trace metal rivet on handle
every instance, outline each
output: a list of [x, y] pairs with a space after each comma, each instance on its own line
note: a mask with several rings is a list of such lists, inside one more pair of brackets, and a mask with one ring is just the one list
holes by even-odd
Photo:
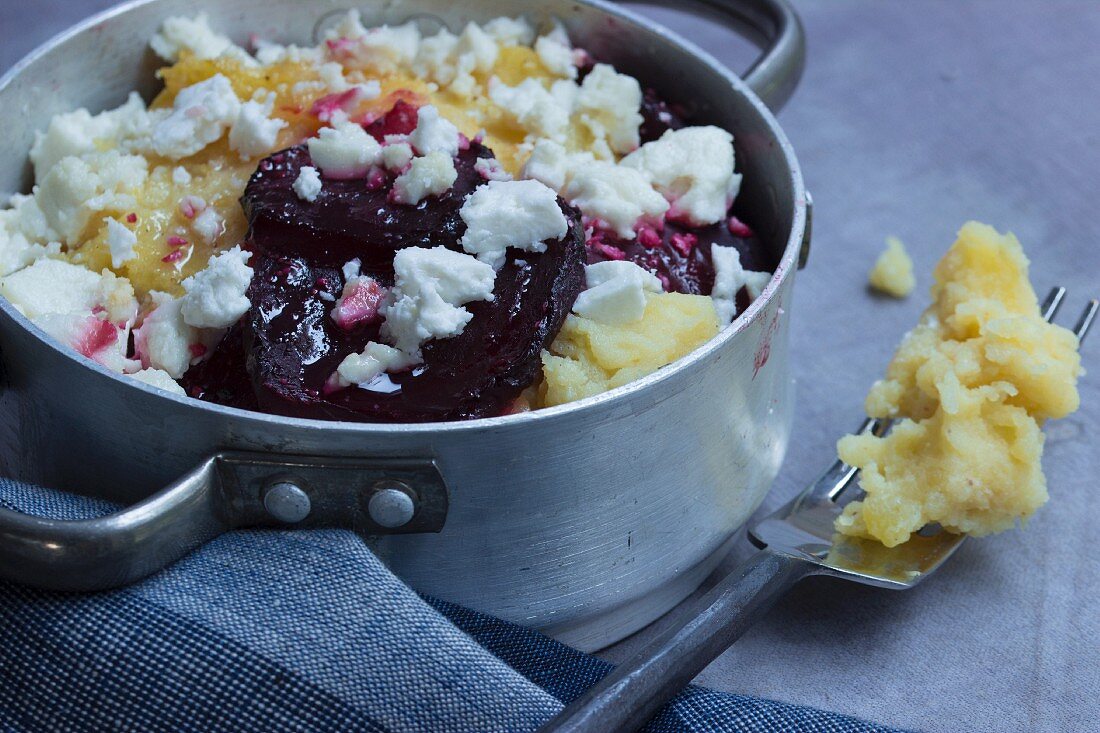
[[376, 524], [389, 529], [397, 528], [409, 523], [416, 514], [416, 503], [413, 497], [412, 491], [404, 482], [386, 480], [375, 484], [375, 493], [370, 497], [367, 508], [370, 517]]
[[311, 508], [310, 498], [303, 489], [291, 482], [282, 481], [273, 484], [268, 488], [263, 497], [263, 503], [265, 508], [271, 516], [280, 521], [287, 523], [295, 523], [304, 519], [309, 515]]

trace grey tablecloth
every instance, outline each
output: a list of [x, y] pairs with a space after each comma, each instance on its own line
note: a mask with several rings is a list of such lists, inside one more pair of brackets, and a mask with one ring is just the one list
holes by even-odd
[[[882, 371], [896, 341], [921, 312], [930, 269], [964, 220], [975, 217], [1018, 234], [1033, 261], [1033, 279], [1041, 289], [1057, 283], [1071, 287], [1070, 310], [1100, 292], [1100, 232], [1095, 211], [1100, 167], [1100, 46], [1100, 3], [1064, 0], [1056, 2], [914, 0], [891, 4], [859, 0], [796, 0], [810, 36], [809, 64], [801, 87], [780, 118], [801, 159], [808, 186], [815, 196], [815, 240], [809, 266], [801, 275], [792, 320], [798, 399], [794, 446], [766, 508], [779, 505], [832, 458], [835, 437], [856, 424], [865, 387]], [[1100, 720], [1100, 555], [1090, 551], [1100, 514], [1096, 436], [1100, 427], [1100, 367], [1082, 382], [1083, 410], [1049, 427], [1045, 460], [1053, 499], [1023, 531], [968, 543], [938, 577], [904, 595], [823, 581], [807, 581], [698, 680], [711, 687], [825, 708], [903, 727], [937, 731], [1093, 731]], [[45, 37], [110, 2], [106, 0], [0, 0], [0, 67], [5, 68]], [[897, 234], [908, 244], [918, 267], [920, 292], [904, 303], [878, 299], [865, 292], [865, 273], [887, 234]], [[649, 10], [737, 69], [748, 56], [723, 30], [673, 13]], [[651, 630], [606, 652], [619, 660]], [[1100, 337], [1084, 347], [1086, 363], [1100, 360]]]

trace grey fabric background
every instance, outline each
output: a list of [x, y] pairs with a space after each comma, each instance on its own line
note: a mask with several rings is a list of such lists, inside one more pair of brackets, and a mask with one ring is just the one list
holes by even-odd
[[[1018, 0], [873, 2], [869, 0], [794, 0], [808, 29], [809, 61], [801, 86], [779, 118], [798, 152], [815, 204], [813, 253], [798, 285], [792, 317], [794, 373], [799, 384], [796, 423], [787, 464], [764, 508], [779, 505], [832, 459], [835, 439], [858, 422], [865, 388], [882, 372], [895, 344], [925, 305], [930, 270], [964, 221], [973, 217], [1018, 234], [1033, 262], [1033, 280], [1041, 291], [1056, 283], [1070, 287], [1069, 312], [1100, 293], [1100, 255], [1096, 209], [1100, 163], [1100, 3], [1077, 0], [1023, 2]], [[1100, 728], [1100, 557], [1091, 548], [1100, 535], [1097, 439], [1100, 414], [1100, 335], [1082, 350], [1094, 373], [1081, 382], [1084, 409], [1049, 427], [1045, 462], [1053, 500], [1023, 530], [967, 544], [939, 575], [911, 592], [895, 593], [813, 579], [795, 590], [769, 617], [703, 673], [699, 681], [707, 686], [830, 709], [894, 725], [931, 731], [1086, 731]], [[0, 0], [0, 68], [6, 68], [47, 36], [111, 2], [104, 0]], [[865, 274], [888, 233], [902, 237], [917, 263], [919, 291], [906, 301], [889, 301], [866, 293]], [[723, 29], [674, 12], [646, 9], [739, 70], [751, 55]], [[605, 653], [619, 660], [653, 629]]]

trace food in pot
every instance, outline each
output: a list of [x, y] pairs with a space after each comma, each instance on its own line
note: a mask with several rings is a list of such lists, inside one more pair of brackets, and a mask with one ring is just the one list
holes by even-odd
[[1028, 262], [1017, 239], [972, 221], [961, 229], [957, 240], [936, 268], [931, 306], [901, 343], [882, 380], [873, 385], [865, 405], [869, 416], [898, 420], [885, 438], [871, 435], [845, 436], [838, 444], [840, 459], [861, 469], [860, 484], [867, 498], [849, 504], [835, 526], [844, 534], [876, 539], [891, 547], [902, 543], [926, 524], [938, 523], [948, 531], [982, 536], [1008, 529], [1031, 515], [1049, 498], [1041, 465], [1044, 421], [1073, 413], [1080, 404], [1076, 381], [1081, 371], [1077, 339], [1068, 329], [1044, 321], [1028, 275]]
[[660, 369], [712, 338], [762, 291], [776, 263], [732, 205], [740, 186], [731, 134], [713, 126], [690, 124], [690, 110], [676, 107], [573, 44], [559, 24], [537, 31], [524, 19], [503, 18], [427, 35], [415, 24], [366, 28], [353, 10], [315, 47], [284, 46], [256, 39], [248, 52], [211, 28], [205, 17], [168, 19], [150, 45], [168, 64], [158, 72], [165, 87], [148, 107], [135, 93], [122, 107], [93, 115], [83, 109], [55, 117], [30, 150], [37, 185], [0, 214], [0, 293], [54, 338], [106, 367], [167, 391], [237, 407], [299, 417], [388, 422], [468, 419], [556, 405], [606, 391]]
[[887, 248], [877, 259], [869, 275], [869, 284], [876, 291], [898, 298], [905, 298], [912, 292], [915, 286], [915, 278], [913, 274], [913, 263], [901, 240], [895, 237], [888, 237], [886, 241]]

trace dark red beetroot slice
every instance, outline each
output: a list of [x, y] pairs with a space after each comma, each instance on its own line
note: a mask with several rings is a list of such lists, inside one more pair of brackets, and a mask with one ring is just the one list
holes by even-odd
[[261, 257], [250, 294], [253, 304], [246, 326], [251, 354], [249, 366], [260, 410], [311, 418], [391, 422], [450, 420], [496, 415], [506, 412], [519, 393], [538, 376], [541, 350], [555, 337], [583, 284], [583, 246], [577, 214], [570, 212], [574, 224], [566, 238], [549, 244], [546, 254], [511, 253], [496, 277], [495, 300], [467, 305], [474, 317], [459, 336], [427, 342], [423, 349], [424, 364], [399, 374], [379, 376], [368, 389], [354, 386], [326, 394], [325, 383], [347, 355], [361, 351], [368, 341], [378, 341], [379, 324], [368, 324], [350, 332], [340, 329], [330, 317], [332, 305], [319, 297], [319, 291], [336, 298], [343, 288], [343, 275], [335, 268], [311, 265], [302, 258]]
[[472, 168], [478, 157], [492, 157], [491, 151], [480, 144], [472, 143], [456, 160], [458, 177], [454, 186], [440, 197], [430, 197], [414, 207], [393, 205], [388, 199], [395, 176], [376, 170], [373, 179], [336, 180], [323, 177], [323, 189], [314, 203], [302, 201], [291, 187], [303, 167], [312, 165], [308, 150], [303, 146], [283, 150], [262, 161], [248, 183], [241, 201], [251, 227], [251, 236], [259, 252], [276, 256], [304, 256], [311, 262], [339, 267], [350, 259], [361, 258], [364, 274], [385, 273], [391, 270], [393, 255], [399, 249], [410, 246], [429, 247], [458, 239], [464, 228], [458, 213], [464, 198], [485, 180]]
[[[365, 324], [349, 332], [342, 329], [331, 319], [331, 310], [345, 283], [340, 267], [351, 258], [360, 258], [364, 271], [387, 286], [393, 283], [392, 259], [398, 248], [444, 246], [457, 252], [465, 226], [458, 213], [467, 194], [484, 182], [472, 167], [479, 157], [491, 157], [491, 150], [472, 142], [455, 160], [458, 176], [455, 186], [441, 197], [430, 197], [414, 207], [392, 203], [388, 195], [393, 176], [387, 176], [382, 187], [370, 188], [365, 180], [324, 181], [324, 188], [316, 203], [301, 201], [291, 187], [301, 167], [311, 162], [304, 147], [285, 150], [262, 162], [241, 200], [250, 219], [255, 274], [250, 292], [252, 308], [244, 320], [244, 340], [254, 393], [262, 411], [312, 418], [396, 422], [451, 420], [506, 413], [520, 392], [538, 377], [541, 352], [557, 334], [583, 284], [584, 245], [579, 213], [560, 200], [571, 226], [567, 237], [549, 244], [546, 253], [510, 252], [496, 279], [493, 301], [468, 304], [474, 317], [459, 336], [431, 341], [423, 347], [424, 363], [404, 373], [380, 376], [366, 389], [355, 386], [335, 391], [325, 389], [326, 383], [346, 355], [362, 351], [368, 341], [379, 341], [379, 323]], [[206, 384], [205, 394], [228, 394], [231, 389]]]

